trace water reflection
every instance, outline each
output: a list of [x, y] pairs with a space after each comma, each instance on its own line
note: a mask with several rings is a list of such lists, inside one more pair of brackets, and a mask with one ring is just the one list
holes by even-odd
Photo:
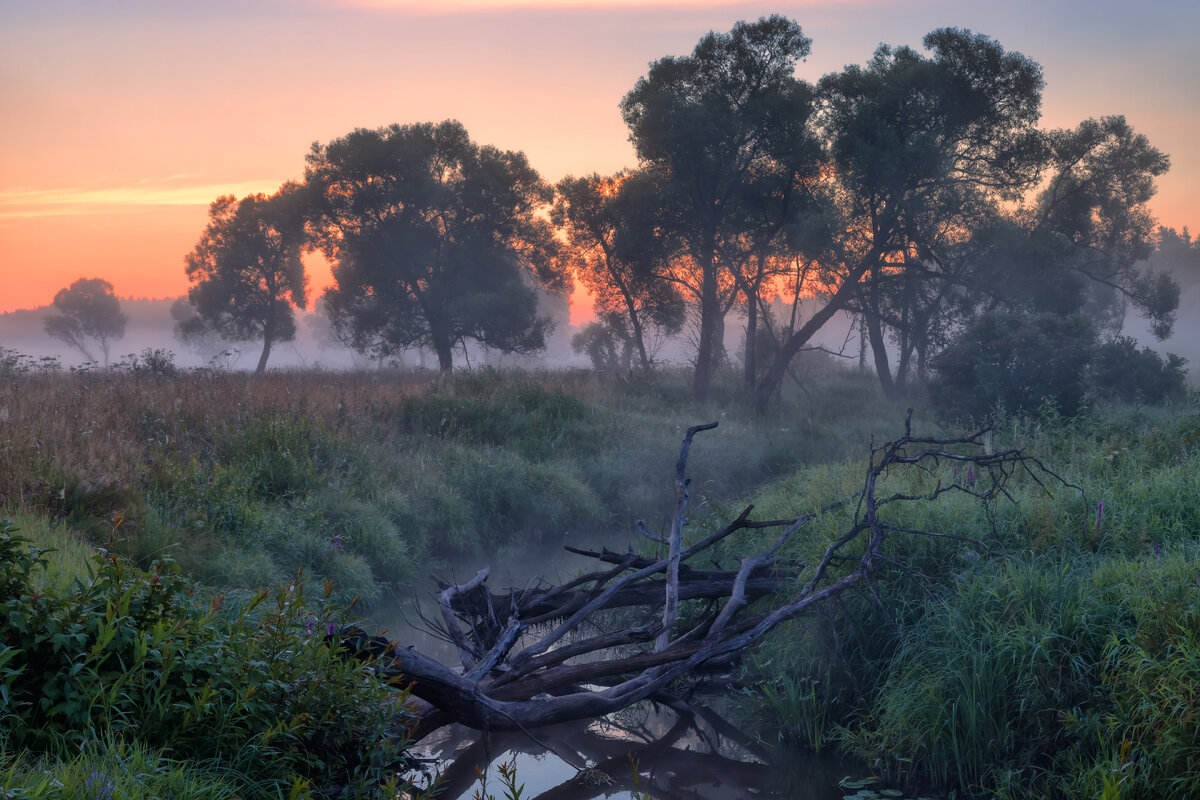
[[854, 770], [841, 761], [798, 752], [769, 752], [709, 708], [698, 707], [695, 714], [684, 715], [646, 705], [591, 723], [564, 724], [526, 733], [484, 735], [456, 726], [444, 729], [423, 742], [418, 751], [428, 761], [422, 783], [427, 786], [435, 773], [440, 772], [438, 799], [467, 800], [477, 795], [504, 797], [497, 770], [501, 764], [515, 764], [518, 784], [524, 784], [523, 798], [538, 800], [587, 800], [591, 798], [641, 798], [712, 800], [737, 800], [741, 798], [786, 798], [798, 800], [835, 800], [843, 796], [836, 783]]

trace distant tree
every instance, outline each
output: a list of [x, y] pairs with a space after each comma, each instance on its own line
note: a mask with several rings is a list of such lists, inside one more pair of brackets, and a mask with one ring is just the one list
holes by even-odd
[[576, 337], [584, 336], [576, 350], [590, 352], [594, 363], [612, 370], [618, 362], [628, 369], [630, 359], [610, 357], [602, 342], [622, 342], [627, 356], [636, 355], [641, 368], [648, 371], [652, 367], [650, 339], [676, 334], [684, 323], [685, 309], [683, 298], [669, 276], [670, 252], [653, 229], [658, 196], [655, 188], [644, 173], [621, 173], [608, 179], [595, 175], [582, 178], [566, 177], [557, 185], [552, 220], [565, 232], [568, 244], [567, 262], [591, 293], [599, 320]]
[[325, 254], [334, 262], [335, 285], [326, 294], [330, 318], [342, 339], [359, 351], [383, 358], [413, 347], [432, 347], [444, 372], [452, 369], [454, 349], [471, 339], [500, 352], [530, 353], [543, 349], [548, 319], [539, 315], [534, 283], [562, 292], [570, 280], [558, 257], [558, 243], [544, 212], [552, 198], [552, 190], [529, 165], [523, 154], [474, 144], [460, 122], [447, 122], [358, 130], [326, 145], [313, 145], [305, 177], [319, 198], [313, 222]]
[[186, 296], [175, 298], [170, 307], [169, 312], [173, 322], [174, 338], [192, 352], [207, 360], [217, 357], [226, 347], [225, 340], [217, 333], [207, 327], [197, 311]]
[[296, 332], [294, 307], [306, 307], [306, 280], [301, 255], [306, 245], [304, 188], [299, 184], [287, 183], [274, 195], [253, 194], [240, 200], [231, 195], [219, 197], [210, 207], [210, 221], [197, 246], [186, 258], [186, 272], [192, 285], [187, 298], [197, 314], [179, 324], [184, 337], [201, 335], [206, 331], [215, 332], [228, 341], [263, 341], [263, 347], [255, 372], [264, 372], [274, 343], [293, 340]]
[[1179, 285], [1165, 272], [1156, 272], [1139, 263], [1153, 254], [1155, 225], [1147, 204], [1156, 191], [1154, 179], [1169, 170], [1169, 158], [1151, 145], [1145, 136], [1135, 132], [1122, 115], [1086, 120], [1074, 129], [1051, 131], [1047, 136], [1055, 172], [1038, 200], [1037, 227], [1071, 244], [1064, 266], [1084, 278], [1089, 312], [1113, 336], [1121, 329], [1126, 301], [1135, 305], [1151, 320], [1153, 334], [1160, 339], [1170, 336], [1179, 299]]
[[788, 202], [802, 179], [815, 173], [820, 161], [809, 124], [812, 108], [812, 88], [795, 77], [796, 63], [809, 53], [811, 42], [794, 21], [775, 15], [752, 23], [740, 22], [727, 34], [708, 33], [688, 56], [661, 58], [622, 100], [622, 112], [643, 168], [658, 174], [667, 220], [683, 245], [685, 257], [677, 260], [677, 282], [694, 299], [698, 312], [698, 337], [693, 388], [698, 398], [705, 398], [722, 352], [724, 318], [746, 285], [738, 279], [753, 248], [745, 247], [745, 238], [779, 230], [798, 206]]
[[113, 286], [108, 281], [97, 278], [81, 279], [56, 293], [53, 304], [58, 313], [47, 314], [44, 320], [44, 329], [51, 336], [61, 340], [80, 351], [87, 360], [96, 361], [88, 345], [89, 340], [94, 340], [99, 344], [105, 366], [109, 361], [111, 342], [122, 337], [125, 331], [127, 319], [120, 309], [120, 303], [113, 293]]

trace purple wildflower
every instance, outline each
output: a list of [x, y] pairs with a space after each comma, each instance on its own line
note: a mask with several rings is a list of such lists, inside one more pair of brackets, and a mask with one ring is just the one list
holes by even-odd
[[334, 636], [335, 630], [335, 625], [331, 620], [328, 624], [326, 634], [327, 637], [331, 637]]
[[343, 539], [341, 534], [335, 534], [329, 541], [323, 553], [327, 555], [333, 552], [343, 552]]
[[972, 467], [969, 466], [967, 469], [965, 482], [967, 486], [973, 486], [976, 481], [976, 475]]
[[92, 772], [86, 782], [86, 788], [95, 790], [93, 796], [94, 800], [112, 800], [115, 789], [115, 783], [107, 780], [105, 773]]
[[307, 634], [311, 636], [315, 629], [315, 625], [316, 621], [315, 617], [310, 617], [307, 619], [306, 624]]
[[1154, 555], [1157, 557], [1161, 556], [1161, 543], [1156, 541], [1153, 547]]

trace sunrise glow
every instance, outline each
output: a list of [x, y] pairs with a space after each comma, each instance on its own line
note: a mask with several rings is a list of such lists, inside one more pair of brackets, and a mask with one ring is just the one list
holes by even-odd
[[[103, 276], [125, 297], [181, 296], [188, 288], [182, 262], [205, 228], [208, 205], [221, 194], [273, 193], [284, 181], [302, 179], [305, 155], [314, 141], [329, 141], [357, 128], [458, 118], [477, 142], [523, 151], [547, 181], [595, 172], [606, 175], [637, 164], [617, 105], [654, 59], [688, 52], [702, 34], [777, 11], [796, 18], [813, 41], [813, 53], [797, 70], [809, 82], [851, 63], [864, 63], [880, 41], [919, 46], [921, 35], [939, 26], [969, 26], [1039, 61], [1045, 69], [1044, 127], [1071, 126], [1088, 117], [1119, 113], [1173, 159], [1151, 208], [1164, 225], [1200, 227], [1200, 148], [1191, 132], [1200, 127], [1200, 104], [1190, 78], [1200, 73], [1197, 52], [1185, 33], [1200, 25], [1196, 5], [1180, 0], [1080, 19], [1076, 12], [1025, 0], [995, 8], [985, 4], [865, 2], [743, 2], [602, 0], [260, 0], [228, 7], [196, 2], [111, 5], [59, 0], [51, 3], [0, 3], [0, 148], [6, 155], [0, 170], [0, 312], [46, 305], [58, 290], [81, 276]], [[311, 297], [330, 282], [327, 265], [310, 274]], [[579, 294], [573, 319], [591, 316]]]

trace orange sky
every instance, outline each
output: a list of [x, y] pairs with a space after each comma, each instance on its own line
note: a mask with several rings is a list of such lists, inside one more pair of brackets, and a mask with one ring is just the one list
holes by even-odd
[[[1200, 24], [1200, 5], [1191, 0], [1148, 2], [973, 2], [965, 0], [758, 3], [754, 2], [531, 0], [522, 3], [487, 0], [227, 0], [97, 3], [86, 0], [0, 1], [0, 311], [49, 304], [55, 292], [79, 277], [106, 277], [120, 296], [176, 297], [188, 289], [182, 261], [204, 228], [208, 203], [220, 194], [275, 190], [283, 181], [300, 177], [308, 147], [362, 127], [457, 118], [478, 142], [524, 151], [546, 178], [618, 170], [635, 162], [617, 104], [654, 58], [689, 52], [702, 34], [777, 11], [795, 18], [813, 40], [813, 54], [798, 71], [807, 80], [867, 59], [878, 42], [915, 45], [932, 28], [950, 25], [981, 31], [1040, 62], [1046, 71], [1045, 126], [1072, 126], [1087, 117], [1120, 112], [1173, 160], [1152, 207], [1164, 225], [1200, 227], [1197, 193], [1200, 153], [1194, 132], [1200, 129], [1200, 53], [1193, 41]], [[323, 288], [329, 274], [313, 275], [314, 288]]]

